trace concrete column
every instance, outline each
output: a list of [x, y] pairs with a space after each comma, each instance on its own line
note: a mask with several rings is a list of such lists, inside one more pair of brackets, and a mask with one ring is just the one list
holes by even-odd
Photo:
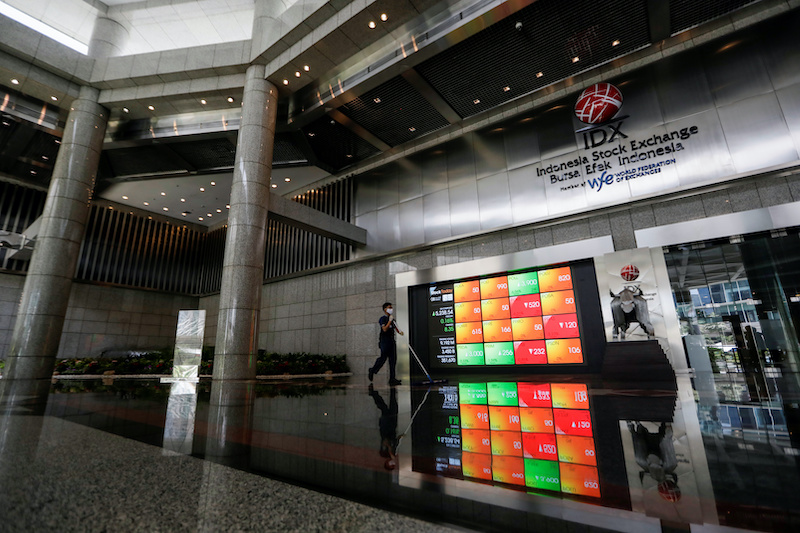
[[239, 129], [222, 275], [213, 379], [253, 379], [256, 374], [256, 361], [266, 238], [267, 217], [269, 204], [271, 168], [275, 130], [278, 93], [277, 88], [265, 79], [265, 66], [252, 64], [247, 70], [244, 88], [241, 125]]
[[129, 36], [129, 32], [122, 24], [111, 18], [99, 16], [96, 20], [93, 28], [93, 32], [88, 47], [88, 56], [95, 58], [104, 58], [118, 56], [122, 54], [122, 50], [126, 43]]
[[83, 86], [78, 99], [73, 102], [67, 121], [61, 146], [56, 160], [36, 242], [26, 278], [9, 348], [5, 379], [29, 379], [48, 378], [52, 375], [81, 245], [89, 212], [88, 205], [93, 189], [107, 121], [107, 111], [97, 103], [99, 90]]

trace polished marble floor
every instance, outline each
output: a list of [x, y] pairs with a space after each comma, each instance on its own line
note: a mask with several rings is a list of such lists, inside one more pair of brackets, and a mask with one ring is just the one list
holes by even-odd
[[429, 531], [452, 530], [509, 531], [800, 531], [800, 444], [795, 432], [798, 397], [755, 402], [728, 393], [747, 385], [719, 376], [682, 376], [675, 382], [647, 386], [604, 382], [598, 378], [493, 376], [489, 379], [471, 376], [431, 386], [371, 386], [355, 378], [280, 383], [242, 382], [161, 383], [155, 380], [60, 380], [49, 383], [0, 383], [4, 394], [0, 410], [0, 531]]

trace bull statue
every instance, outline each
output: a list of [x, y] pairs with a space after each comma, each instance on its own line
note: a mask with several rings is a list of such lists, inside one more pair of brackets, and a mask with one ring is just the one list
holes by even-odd
[[627, 331], [632, 323], [636, 322], [643, 328], [649, 338], [654, 336], [654, 329], [650, 321], [647, 301], [643, 298], [641, 289], [637, 287], [626, 287], [618, 294], [610, 293], [612, 300], [610, 305], [614, 322], [612, 338], [615, 339], [619, 338], [624, 339]]

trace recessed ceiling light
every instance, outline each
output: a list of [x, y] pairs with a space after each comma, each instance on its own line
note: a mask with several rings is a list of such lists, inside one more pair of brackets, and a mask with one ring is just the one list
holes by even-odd
[[18, 79], [14, 78], [12, 78], [11, 81], [12, 84], [17, 85], [20, 83]]
[[166, 196], [166, 193], [162, 191], [160, 194], [162, 195], [160, 196]]
[[478, 104], [480, 103], [480, 99], [476, 99], [472, 101], [474, 102], [473, 103], [477, 105]]
[[180, 201], [182, 202], [186, 202], [185, 198], [181, 198]]
[[279, 186], [276, 184], [272, 184], [271, 186], [272, 188], [276, 188]]
[[370, 21], [368, 24], [368, 26], [370, 29], [374, 29], [376, 27], [376, 23], [374, 21]]
[[166, 206], [162, 208], [164, 211], [169, 211], [168, 206], [167, 208]]
[[581, 59], [577, 56], [576, 56], [572, 58], [572, 62], [575, 63], [576, 63]]
[[377, 103], [381, 103], [381, 99], [379, 97], [375, 97], [377, 98], [374, 98], [374, 102]]
[[284, 85], [288, 85], [289, 84], [289, 80], [288, 79], [284, 79], [283, 82]]
[[148, 216], [148, 219], [151, 220], [152, 220], [152, 216]]
[[200, 102], [202, 105], [206, 105], [207, 103], [208, 102], [204, 99], [201, 99]]
[[310, 70], [310, 66], [308, 65], [304, 65], [303, 68], [304, 71], [309, 72]]
[[182, 214], [181, 212], [182, 216], [185, 216], [183, 217], [187, 216], [188, 212], [182, 212]]
[[228, 204], [226, 204], [226, 209], [230, 209], [230, 205]]
[[32, 170], [31, 169], [30, 174], [35, 175], [38, 173], [34, 170]]
[[143, 202], [143, 205], [148, 206], [149, 206], [149, 202]]
[[52, 101], [58, 101], [58, 97], [54, 96], [52, 96], [50, 97]]
[[229, 103], [233, 103], [234, 102], [234, 98], [230, 96], [227, 99], [227, 100]]
[[201, 187], [200, 190], [200, 192], [205, 192], [205, 188]]
[[60, 145], [61, 143], [61, 141], [57, 139], [55, 141], [56, 144]]
[[412, 132], [416, 131], [416, 128], [415, 127], [411, 127], [410, 126], [409, 131]]
[[511, 90], [510, 86], [505, 86], [503, 89], [504, 92], [507, 92]]
[[388, 19], [388, 15], [384, 13], [383, 12], [380, 16], [380, 19], [384, 22], [386, 22]]
[[302, 74], [298, 71], [295, 72], [295, 77], [299, 78], [301, 75]]
[[155, 109], [153, 105], [149, 105], [148, 108], [149, 110], [154, 111], [154, 109]]
[[129, 109], [127, 107], [123, 107], [122, 109], [124, 113], [129, 113]]
[[348, 158], [352, 158], [354, 156], [351, 154], [346, 154], [347, 159]]
[[213, 186], [214, 186], [217, 184], [213, 181], [209, 183]]
[[48, 159], [49, 161], [49, 157], [47, 156], [43, 156], [45, 155], [41, 156], [43, 160], [47, 161]]
[[290, 182], [291, 180], [291, 178], [287, 177], [285, 177], [284, 180], [286, 182]]
[[204, 220], [203, 217], [198, 217], [199, 222], [200, 221], [203, 221]]
[[617, 46], [621, 43], [620, 42], [619, 40], [615, 40], [612, 42], [612, 46]]
[[216, 209], [217, 214], [218, 213], [220, 213], [223, 211], [220, 209]]
[[541, 71], [536, 74], [537, 79], [538, 78], [540, 78], [544, 76], [543, 72], [541, 72]]
[[308, 135], [310, 137], [314, 137], [315, 135], [315, 133], [311, 132], [309, 132]]
[[129, 197], [125, 195], [124, 196], [123, 194], [122, 199], [127, 200], [129, 199]]

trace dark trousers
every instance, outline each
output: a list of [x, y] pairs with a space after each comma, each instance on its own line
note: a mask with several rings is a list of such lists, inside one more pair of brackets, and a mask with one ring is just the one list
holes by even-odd
[[372, 368], [372, 371], [375, 375], [379, 371], [387, 360], [389, 361], [390, 380], [395, 380], [396, 365], [397, 357], [395, 340], [393, 340], [381, 341], [380, 340], [379, 345], [381, 353], [375, 362]]

